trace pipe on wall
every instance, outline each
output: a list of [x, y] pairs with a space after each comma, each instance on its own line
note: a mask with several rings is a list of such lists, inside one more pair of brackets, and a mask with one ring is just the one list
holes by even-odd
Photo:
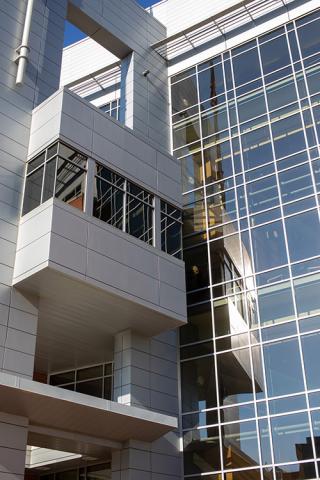
[[28, 0], [26, 11], [24, 26], [21, 45], [17, 48], [18, 56], [16, 60], [18, 66], [17, 70], [16, 81], [16, 86], [21, 86], [24, 82], [25, 73], [29, 55], [30, 50], [29, 45], [29, 39], [31, 27], [31, 23], [34, 5], [34, 0]]

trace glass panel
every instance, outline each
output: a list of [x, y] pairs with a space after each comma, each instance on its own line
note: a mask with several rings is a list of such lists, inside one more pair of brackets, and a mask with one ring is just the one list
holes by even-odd
[[[263, 368], [262, 349], [260, 346], [252, 347], [252, 357], [254, 381], [254, 385], [257, 399], [263, 399], [265, 396], [265, 387], [263, 375]], [[264, 403], [259, 403], [256, 407], [262, 409], [262, 414], [266, 416], [266, 408]], [[254, 340], [253, 334], [252, 339]]]
[[273, 161], [273, 156], [270, 138], [269, 127], [263, 127], [242, 135], [241, 136], [242, 150], [243, 154], [244, 168], [247, 169], [251, 169], [269, 162]]
[[[244, 83], [246, 83], [256, 78], [261, 76], [259, 60], [257, 48], [244, 52], [240, 55], [233, 57], [233, 66], [235, 85], [238, 86]], [[250, 65], [250, 68], [247, 66]]]
[[230, 145], [229, 141], [218, 144], [210, 148], [204, 150], [204, 163], [206, 183], [208, 184], [215, 181], [224, 179], [233, 175], [232, 160]]
[[211, 304], [209, 303], [207, 304], [201, 305], [194, 307], [190, 307], [188, 310], [188, 324], [184, 326], [179, 329], [180, 335], [180, 343], [183, 344], [190, 343], [203, 340], [212, 338], [212, 327], [211, 308]]
[[264, 359], [269, 396], [284, 395], [297, 392], [304, 390], [301, 364], [298, 341], [295, 339], [290, 339], [269, 344], [263, 346], [264, 355]]
[[298, 395], [300, 396], [295, 396], [269, 401], [269, 410], [271, 415], [275, 414], [286, 413], [292, 411], [304, 410], [307, 408], [305, 395]]
[[215, 380], [214, 361], [213, 357], [205, 357], [194, 360], [186, 361], [181, 364], [181, 377], [182, 399], [182, 409], [184, 412], [201, 410], [216, 407], [216, 389]]
[[271, 208], [279, 204], [278, 190], [275, 175], [256, 181], [248, 184], [247, 185], [247, 189], [248, 203], [249, 213], [255, 213], [261, 210]]
[[232, 334], [235, 335], [248, 331], [248, 322], [245, 304], [248, 294], [239, 294], [229, 297], [220, 299], [214, 301], [214, 318], [215, 332], [216, 336], [220, 336]]
[[196, 76], [191, 76], [176, 84], [171, 86], [172, 106], [172, 112], [174, 113], [179, 112], [188, 108], [198, 103], [197, 84], [197, 80]]
[[44, 167], [41, 167], [33, 173], [26, 177], [25, 190], [24, 194], [23, 215], [27, 214], [29, 212], [41, 204], [41, 197], [43, 178]]
[[80, 393], [88, 395], [97, 397], [102, 398], [103, 393], [102, 390], [103, 383], [102, 379], [98, 380], [95, 380], [82, 382], [76, 384], [76, 391]]
[[223, 71], [222, 64], [218, 64], [210, 68], [199, 73], [198, 79], [199, 81], [199, 88], [200, 102], [201, 102], [218, 95], [224, 93], [224, 84]]
[[214, 284], [228, 281], [243, 275], [241, 252], [239, 239], [239, 235], [236, 234], [211, 242], [210, 243], [211, 263], [212, 279], [212, 283]]
[[220, 406], [225, 406], [230, 404], [234, 404], [253, 400], [253, 389], [251, 372], [250, 355], [249, 349], [246, 348], [217, 355], [218, 378], [220, 402]]
[[59, 144], [59, 156], [63, 157], [63, 159], [72, 161], [75, 164], [80, 167], [85, 168], [86, 166], [86, 157], [82, 154], [76, 151], [70, 147], [64, 144], [60, 143]]
[[287, 263], [287, 257], [282, 223], [279, 221], [273, 223], [258, 227], [251, 230], [253, 248], [256, 271], [266, 270], [278, 266], [283, 265]]
[[218, 424], [218, 411], [216, 410], [209, 410], [211, 411], [207, 411], [191, 414], [183, 415], [182, 418], [182, 425], [183, 429], [199, 427], [209, 425], [213, 425]]
[[296, 323], [292, 321], [290, 322], [288, 324], [288, 322], [274, 326], [269, 327], [261, 329], [261, 337], [262, 341], [276, 340], [277, 339], [295, 335], [297, 334], [297, 330]]
[[305, 140], [303, 132], [303, 128], [300, 115], [296, 114], [283, 119], [276, 122], [272, 123], [272, 128], [274, 143], [275, 152], [276, 158], [280, 158], [291, 154], [297, 152], [306, 148]]
[[81, 369], [77, 371], [77, 381], [85, 380], [100, 377], [104, 376], [103, 375], [103, 367], [104, 366], [100, 365], [98, 366]]
[[50, 198], [52, 198], [54, 194], [55, 179], [56, 167], [56, 159], [53, 159], [46, 163], [45, 172], [45, 176], [43, 190], [43, 194], [42, 203], [43, 203]]
[[73, 382], [75, 381], [75, 371], [68, 371], [70, 372], [65, 372], [57, 374], [51, 375], [50, 376], [50, 384], [53, 385], [57, 386], [63, 384]]
[[320, 274], [314, 274], [316, 275], [311, 275], [294, 280], [294, 289], [296, 298], [297, 312], [298, 316], [304, 316], [316, 314], [320, 312], [320, 298], [319, 294], [320, 290]]
[[95, 192], [93, 208], [93, 216], [115, 227], [122, 229], [123, 221], [123, 191], [96, 177], [95, 182]]
[[186, 272], [187, 291], [201, 288], [209, 285], [208, 260], [207, 245], [203, 245], [190, 249], [184, 251], [184, 257]]
[[77, 470], [71, 470], [73, 471], [61, 472], [57, 472], [55, 475], [55, 480], [76, 480], [78, 479], [78, 475]]
[[183, 438], [184, 452], [184, 474], [192, 474], [208, 472], [221, 469], [219, 441], [219, 429], [211, 427], [203, 429], [186, 432]]
[[282, 68], [291, 63], [288, 48], [286, 37], [284, 34], [264, 44], [260, 45], [260, 50], [263, 70], [265, 75], [275, 70]]
[[258, 422], [259, 428], [260, 444], [261, 448], [262, 464], [264, 465], [273, 463], [272, 462], [271, 452], [270, 439], [270, 434], [268, 422], [268, 421], [264, 419]]
[[301, 27], [297, 30], [301, 51], [302, 57], [306, 57], [313, 54], [317, 53], [320, 49], [320, 45], [319, 38], [318, 34], [320, 30], [320, 19]]
[[227, 109], [226, 104], [210, 109], [201, 114], [202, 132], [203, 137], [206, 137], [222, 130], [228, 128], [228, 120]]
[[244, 122], [252, 118], [257, 117], [261, 115], [266, 113], [266, 106], [263, 89], [261, 89], [247, 94], [237, 99], [237, 103], [239, 119], [240, 123]]
[[183, 192], [191, 190], [197, 188], [203, 184], [203, 174], [201, 152], [192, 154], [186, 157], [181, 158], [182, 175], [182, 184]]
[[222, 223], [229, 222], [237, 218], [237, 212], [235, 198], [235, 189], [231, 189], [218, 194], [207, 198], [208, 219], [209, 227], [218, 225]]
[[320, 65], [315, 65], [317, 66], [309, 68], [306, 71], [307, 83], [308, 83], [309, 91], [310, 95], [312, 95], [319, 92], [320, 90]]
[[297, 95], [294, 81], [292, 76], [288, 78], [284, 79], [269, 85], [266, 87], [268, 106], [269, 104], [269, 110], [273, 110], [284, 106], [293, 102], [297, 101]]
[[315, 445], [316, 453], [317, 457], [320, 457], [320, 412], [319, 410], [311, 413], [311, 415], [313, 430], [315, 441]]
[[186, 118], [173, 125], [173, 148], [176, 149], [185, 145], [196, 141], [200, 139], [200, 133], [199, 116], [197, 115], [189, 118], [187, 116]]
[[104, 480], [111, 479], [112, 477], [110, 464], [104, 464], [102, 465], [88, 466], [86, 470], [86, 480]]
[[234, 423], [222, 426], [222, 435], [224, 450], [224, 464], [225, 468], [230, 468], [249, 467], [259, 465], [258, 441], [257, 438], [256, 425], [253, 421], [251, 422]]
[[182, 227], [181, 223], [171, 217], [161, 213], [161, 249], [167, 253], [176, 257], [177, 258], [181, 258], [182, 250], [181, 252], [182, 244], [182, 237], [181, 235]]
[[285, 202], [296, 200], [302, 197], [313, 194], [313, 188], [309, 165], [305, 164], [298, 167], [290, 169], [286, 171], [279, 174], [279, 178], [282, 201]]
[[306, 335], [301, 337], [303, 356], [306, 374], [306, 378], [307, 384], [308, 389], [315, 389], [320, 388], [319, 360], [320, 344], [320, 333], [314, 333], [316, 334]]
[[126, 200], [126, 232], [141, 240], [146, 242], [152, 245], [153, 239], [153, 209], [152, 207], [141, 202], [137, 199], [128, 194], [127, 193]]
[[305, 463], [294, 464], [275, 466], [276, 480], [300, 480], [315, 479], [317, 478], [315, 470], [315, 464], [310, 462]]
[[299, 413], [286, 416], [282, 416], [271, 419], [272, 436], [273, 440], [274, 457], [276, 463], [296, 461], [299, 460], [306, 460], [313, 457], [311, 441], [311, 433], [309, 427], [308, 417], [306, 413]]
[[112, 377], [107, 377], [105, 378], [104, 379], [104, 387], [103, 398], [105, 399], [112, 400]]
[[261, 326], [280, 323], [281, 322], [285, 322], [294, 318], [294, 308], [291, 287], [290, 282], [283, 283], [263, 288], [258, 290], [258, 296], [260, 320]]
[[[78, 209], [83, 210], [84, 204], [85, 180], [85, 171], [77, 167], [71, 163], [59, 158], [58, 161], [56, 182], [55, 197], [66, 203]], [[78, 155], [76, 151], [74, 155]], [[74, 160], [76, 158], [71, 155]]]
[[291, 261], [298, 261], [308, 257], [317, 256], [320, 254], [320, 244], [319, 240], [320, 236], [320, 228], [319, 217], [317, 211], [313, 210], [286, 219], [285, 222]]
[[183, 347], [180, 348], [180, 356], [181, 360], [208, 355], [213, 353], [213, 342], [211, 341], [209, 342], [204, 342], [198, 343], [194, 345]]
[[238, 405], [231, 407], [224, 408], [220, 410], [221, 420], [221, 422], [226, 423], [254, 418], [255, 417], [255, 413], [254, 404], [252, 403], [247, 403], [249, 404], [242, 405]]
[[27, 167], [27, 174], [29, 174], [33, 171], [38, 167], [44, 163], [46, 155], [46, 152], [43, 152], [35, 158], [28, 162]]

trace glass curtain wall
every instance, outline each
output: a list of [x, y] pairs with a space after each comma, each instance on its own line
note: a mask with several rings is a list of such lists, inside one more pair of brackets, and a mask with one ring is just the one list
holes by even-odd
[[316, 11], [176, 75], [171, 79], [172, 99], [173, 152], [181, 160], [184, 197], [184, 254], [187, 276], [187, 296], [189, 323], [180, 331], [182, 418], [185, 478], [214, 480], [271, 479], [319, 479], [320, 445], [320, 235], [319, 210], [320, 176], [320, 12]]

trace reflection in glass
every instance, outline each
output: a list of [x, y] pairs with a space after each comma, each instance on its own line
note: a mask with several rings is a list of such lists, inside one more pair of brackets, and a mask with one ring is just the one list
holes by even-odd
[[269, 127], [263, 127], [241, 135], [242, 148], [244, 167], [245, 169], [249, 169], [257, 167], [269, 162], [273, 161], [273, 156], [270, 138]]
[[259, 289], [258, 292], [258, 296], [260, 320], [261, 326], [275, 324], [282, 322], [285, 322], [294, 318], [294, 308], [291, 287], [290, 282], [286, 282]]
[[295, 295], [296, 299], [297, 311], [298, 316], [305, 316], [320, 313], [320, 297], [319, 293], [320, 281], [320, 273], [299, 278], [294, 280], [294, 287]]
[[187, 113], [182, 113], [181, 116], [185, 118], [183, 119], [173, 125], [173, 148], [176, 149], [190, 143], [195, 142], [200, 139], [200, 130], [199, 119], [198, 115], [191, 117], [189, 117]]
[[[252, 80], [261, 76], [258, 53], [257, 48], [254, 48], [232, 58], [235, 84], [236, 87], [240, 85], [248, 82]], [[250, 68], [247, 66], [250, 65]]]
[[222, 430], [222, 434], [224, 458], [224, 467], [229, 469], [233, 468], [248, 467], [259, 465], [259, 457], [257, 436], [256, 427], [256, 423], [252, 421], [247, 422], [237, 423], [223, 425]]
[[210, 68], [199, 73], [198, 78], [199, 84], [199, 88], [200, 102], [204, 101], [210, 98], [215, 97], [220, 94], [224, 92], [224, 83], [223, 72], [222, 63], [215, 65]]
[[285, 171], [279, 174], [280, 189], [283, 203], [291, 201], [296, 200], [302, 197], [313, 194], [313, 188], [309, 165], [305, 164]]
[[320, 253], [320, 244], [319, 240], [320, 236], [320, 226], [318, 213], [315, 209], [286, 219], [286, 227], [291, 261], [297, 261], [306, 258], [319, 255]]
[[197, 86], [197, 81], [196, 76], [191, 76], [176, 84], [172, 85], [171, 89], [172, 103], [172, 112], [174, 113], [179, 112], [188, 108], [198, 103]]
[[254, 228], [251, 230], [253, 249], [256, 271], [266, 270], [278, 266], [283, 265], [287, 263], [287, 257], [282, 223], [278, 221], [266, 225]]
[[188, 324], [180, 328], [180, 343], [185, 344], [208, 339], [212, 338], [212, 327], [211, 308], [211, 304], [208, 303], [188, 308]]
[[297, 95], [294, 81], [293, 76], [273, 83], [266, 87], [268, 106], [269, 104], [269, 110], [274, 110], [278, 108], [282, 107], [291, 103], [297, 101]]
[[208, 261], [207, 246], [206, 244], [194, 248], [185, 250], [184, 253], [184, 258], [186, 271], [187, 291], [198, 289], [209, 285]]
[[229, 222], [237, 218], [237, 214], [235, 196], [235, 189], [231, 189], [220, 193], [221, 194], [214, 195], [207, 198], [208, 218], [209, 227], [218, 225], [222, 223]]
[[253, 389], [251, 372], [250, 353], [249, 349], [245, 348], [239, 350], [235, 350], [231, 352], [222, 353], [217, 356], [218, 378], [219, 389], [220, 405], [224, 406], [253, 400]]
[[294, 339], [286, 340], [264, 345], [263, 349], [264, 353], [264, 359], [269, 396], [285, 395], [291, 393], [299, 392], [304, 390], [301, 363], [298, 342], [295, 338]]
[[314, 462], [305, 462], [307, 463], [292, 464], [286, 465], [276, 466], [275, 470], [276, 472], [276, 480], [311, 480], [316, 478], [315, 466]]
[[182, 397], [182, 409], [184, 412], [201, 410], [216, 407], [216, 393], [215, 378], [214, 361], [213, 357], [205, 357], [194, 360], [185, 361], [181, 363], [181, 375]]
[[294, 153], [304, 149], [306, 147], [301, 118], [299, 114], [295, 114], [272, 123], [272, 129], [274, 144], [276, 158], [280, 158]]
[[24, 199], [23, 210], [22, 214], [24, 215], [40, 205], [41, 201], [42, 186], [43, 180], [43, 176], [44, 168], [43, 166], [26, 177]]
[[257, 181], [247, 184], [247, 194], [249, 213], [256, 213], [262, 210], [268, 209], [278, 205], [279, 203], [278, 191], [275, 174]]
[[203, 183], [203, 174], [201, 153], [199, 152], [197, 153], [188, 155], [188, 156], [180, 159], [181, 163], [182, 171], [182, 184], [183, 192], [194, 189], [201, 186]]
[[249, 93], [237, 99], [237, 103], [239, 119], [240, 123], [247, 121], [252, 118], [257, 117], [265, 113], [266, 113], [266, 106], [264, 97], [264, 93], [262, 89]]
[[291, 63], [288, 48], [286, 37], [284, 34], [264, 44], [260, 45], [260, 51], [262, 63], [264, 74], [267, 74], [275, 70], [282, 68]]
[[272, 462], [271, 450], [270, 441], [270, 434], [268, 422], [266, 419], [260, 419], [258, 423], [259, 427], [259, 431], [260, 441], [261, 451], [262, 461], [263, 465], [271, 464]]
[[274, 457], [276, 463], [287, 462], [293, 462], [299, 460], [304, 460], [311, 459], [313, 455], [311, 440], [311, 434], [309, 426], [308, 417], [306, 413], [300, 413], [291, 415], [275, 417], [271, 419], [271, 423], [273, 443]]
[[314, 333], [316, 334], [306, 335], [301, 337], [301, 341], [305, 368], [307, 385], [308, 389], [315, 389], [320, 388], [319, 358], [320, 348], [320, 333]]
[[300, 45], [302, 56], [306, 57], [315, 53], [319, 52], [320, 48], [319, 35], [318, 35], [320, 28], [320, 21], [319, 19], [315, 21], [298, 28], [297, 33], [298, 31], [298, 37]]
[[185, 433], [183, 437], [184, 453], [184, 473], [188, 475], [189, 474], [203, 473], [221, 469], [219, 439], [219, 431], [217, 427], [211, 427], [198, 430], [192, 430]]
[[204, 164], [206, 183], [208, 184], [213, 182], [219, 180], [229, 177], [233, 175], [232, 160], [231, 152], [230, 147], [230, 143], [229, 141], [223, 142], [204, 150]]

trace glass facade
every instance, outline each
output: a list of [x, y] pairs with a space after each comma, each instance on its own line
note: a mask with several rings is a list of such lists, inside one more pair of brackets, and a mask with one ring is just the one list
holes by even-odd
[[80, 467], [75, 469], [46, 474], [40, 476], [40, 480], [107, 480], [112, 478], [111, 467], [110, 463], [105, 463], [103, 464], [95, 465]]
[[184, 478], [215, 480], [265, 479], [319, 479], [320, 443], [320, 378], [319, 367], [320, 335], [320, 233], [319, 210], [320, 176], [320, 12], [317, 11], [195, 66], [171, 78], [173, 154], [181, 160], [184, 194], [183, 245], [187, 279], [188, 324], [180, 332], [181, 396], [181, 420], [184, 450]]

